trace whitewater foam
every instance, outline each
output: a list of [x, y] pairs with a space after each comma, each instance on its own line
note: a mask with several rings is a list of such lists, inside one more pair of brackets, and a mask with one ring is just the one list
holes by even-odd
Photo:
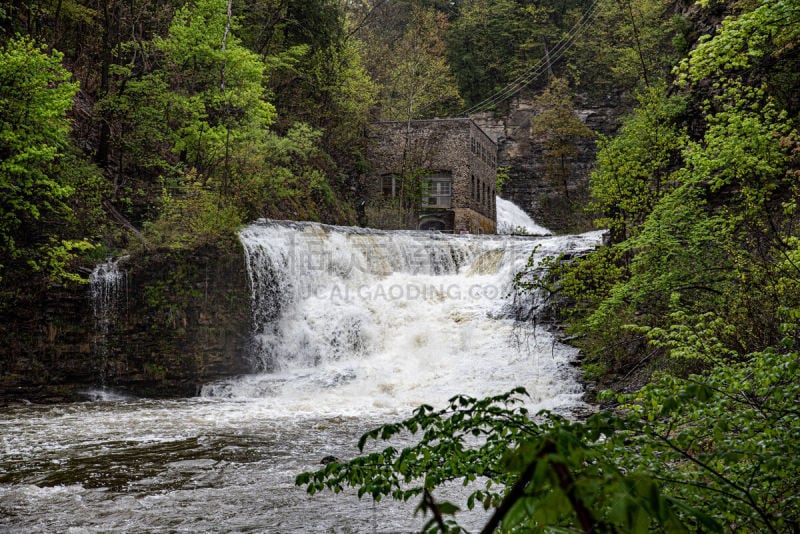
[[389, 232], [297, 222], [261, 221], [241, 231], [252, 292], [254, 357], [259, 373], [206, 386], [202, 394], [212, 397], [271, 399], [293, 413], [350, 413], [395, 411], [427, 403], [442, 402], [455, 394], [490, 395], [521, 385], [529, 389], [538, 408], [556, 408], [574, 405], [582, 392], [568, 363], [574, 356], [574, 349], [557, 343], [549, 333], [515, 321], [517, 305], [538, 306], [538, 299], [518, 296], [513, 285], [514, 275], [525, 266], [535, 249], [535, 263], [545, 256], [596, 245], [600, 233], [548, 238], [448, 235], [411, 231]]

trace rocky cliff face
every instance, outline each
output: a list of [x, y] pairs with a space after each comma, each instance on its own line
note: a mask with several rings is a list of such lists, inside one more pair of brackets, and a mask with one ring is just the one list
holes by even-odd
[[187, 251], [154, 251], [120, 261], [120, 267], [125, 273], [125, 283], [116, 294], [113, 311], [105, 327], [93, 308], [88, 287], [73, 289], [53, 289], [30, 295], [12, 310], [6, 310], [0, 318], [0, 403], [24, 400], [33, 402], [86, 400], [86, 391], [106, 387], [116, 392], [138, 396], [178, 397], [195, 395], [203, 383], [249, 371], [250, 295], [241, 249], [238, 244]]
[[[512, 201], [523, 209], [539, 224], [557, 233], [572, 233], [591, 229], [593, 216], [585, 210], [588, 199], [588, 181], [596, 154], [596, 139], [576, 140], [577, 155], [567, 160], [568, 176], [566, 185], [560, 180], [553, 180], [543, 156], [543, 143], [531, 135], [531, 120], [538, 111], [534, 106], [531, 96], [521, 96], [514, 99], [509, 105], [508, 111], [502, 116], [484, 113], [471, 117], [497, 141], [499, 151], [498, 166], [510, 168], [510, 179], [504, 184], [501, 196]], [[602, 100], [583, 98], [577, 97], [576, 114], [594, 132], [606, 135], [613, 134], [619, 126], [620, 117], [629, 108], [618, 96], [610, 95]]]

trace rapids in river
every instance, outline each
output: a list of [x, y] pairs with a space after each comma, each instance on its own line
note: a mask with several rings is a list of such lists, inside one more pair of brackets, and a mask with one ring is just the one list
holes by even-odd
[[[502, 393], [520, 384], [530, 392], [529, 407], [567, 413], [581, 406], [581, 388], [570, 364], [576, 351], [558, 342], [550, 332], [528, 320], [541, 304], [536, 296], [515, 294], [513, 276], [534, 257], [585, 251], [599, 243], [600, 233], [556, 237], [468, 236], [405, 231], [386, 232], [294, 222], [258, 221], [241, 232], [252, 292], [254, 374], [205, 385], [201, 396], [179, 400], [134, 399], [105, 390], [89, 392], [85, 403], [44, 406], [22, 405], [5, 408], [0, 414], [0, 532], [414, 532], [426, 521], [413, 513], [417, 503], [373, 502], [348, 493], [308, 495], [293, 483], [297, 473], [318, 468], [323, 456], [354, 457], [359, 436], [377, 425], [407, 417], [421, 402], [440, 407], [457, 392], [478, 396]], [[486, 520], [482, 512], [471, 512], [460, 521], [477, 529]]]

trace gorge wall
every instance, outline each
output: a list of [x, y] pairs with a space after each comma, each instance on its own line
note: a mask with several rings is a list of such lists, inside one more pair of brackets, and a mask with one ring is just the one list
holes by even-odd
[[154, 250], [120, 260], [125, 280], [116, 293], [113, 311], [106, 327], [99, 327], [87, 286], [72, 289], [56, 288], [30, 294], [17, 306], [0, 312], [0, 404], [12, 401], [51, 402], [87, 399], [87, 392], [105, 387], [116, 393], [148, 396], [175, 397], [194, 395], [202, 383], [249, 371], [250, 296], [241, 245], [237, 242], [191, 250]]
[[[591, 229], [594, 216], [586, 210], [589, 178], [596, 155], [596, 139], [576, 139], [577, 154], [566, 161], [568, 172], [566, 191], [562, 180], [553, 180], [544, 156], [543, 141], [531, 133], [531, 119], [542, 110], [535, 108], [532, 95], [522, 95], [512, 99], [506, 112], [496, 115], [488, 111], [471, 117], [498, 143], [498, 166], [509, 168], [509, 178], [503, 186], [501, 196], [515, 203], [528, 213], [537, 223], [557, 233], [575, 233]], [[576, 95], [575, 113], [586, 126], [596, 133], [607, 135], [613, 134], [619, 126], [621, 117], [631, 106], [617, 95], [596, 96]]]

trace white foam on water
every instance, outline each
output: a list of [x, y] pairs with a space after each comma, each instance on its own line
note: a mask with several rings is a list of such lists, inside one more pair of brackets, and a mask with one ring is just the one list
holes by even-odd
[[[580, 404], [580, 389], [569, 363], [576, 351], [557, 342], [546, 330], [515, 321], [517, 315], [528, 316], [541, 304], [536, 296], [519, 296], [513, 291], [513, 275], [526, 264], [534, 248], [536, 261], [548, 255], [573, 254], [598, 244], [602, 233], [543, 238], [503, 236], [450, 236], [417, 232], [381, 232], [310, 224], [264, 221], [241, 232], [252, 286], [254, 357], [259, 373], [206, 386], [206, 397], [170, 400], [116, 398], [103, 389], [94, 391], [97, 401], [49, 406], [10, 406], [0, 412], [0, 531], [39, 532], [198, 532], [202, 531], [281, 532], [418, 532], [426, 519], [414, 515], [415, 502], [358, 500], [350, 489], [338, 495], [327, 492], [311, 496], [293, 484], [298, 473], [319, 468], [322, 456], [354, 457], [359, 436], [378, 425], [408, 417], [421, 402], [442, 408], [452, 394], [489, 395], [523, 385], [531, 394], [530, 407], [566, 411]], [[488, 514], [479, 508], [459, 515], [459, 521], [471, 530], [481, 530]], [[437, 489], [437, 498], [458, 501], [460, 493], [453, 494]]]
[[560, 409], [575, 405], [582, 392], [568, 363], [576, 351], [555, 341], [550, 333], [515, 321], [516, 305], [538, 306], [536, 299], [523, 298], [513, 290], [514, 275], [525, 266], [535, 248], [536, 258], [588, 248], [599, 242], [599, 233], [541, 239], [504, 236], [453, 236], [420, 232], [385, 232], [303, 223], [265, 221], [241, 231], [253, 293], [254, 354], [261, 373], [204, 387], [203, 394], [212, 397], [250, 398], [276, 404], [286, 414], [305, 415], [404, 412], [423, 403], [440, 403], [459, 393], [481, 396], [500, 393], [520, 384], [528, 389], [536, 408]]
[[113, 390], [108, 388], [92, 388], [81, 392], [88, 400], [100, 402], [115, 402], [132, 400], [134, 397]]

